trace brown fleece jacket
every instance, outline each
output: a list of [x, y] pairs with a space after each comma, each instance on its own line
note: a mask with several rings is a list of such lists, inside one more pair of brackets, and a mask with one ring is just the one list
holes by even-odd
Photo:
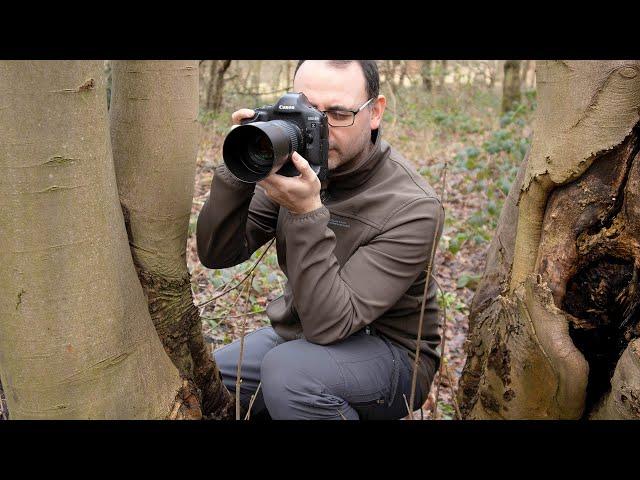
[[[284, 293], [268, 305], [267, 314], [276, 333], [287, 339], [303, 338], [317, 344], [329, 344], [345, 338], [368, 325], [373, 326], [377, 333], [402, 346], [414, 358], [426, 271], [433, 244], [439, 240], [444, 222], [444, 211], [434, 190], [409, 163], [374, 131], [372, 136], [375, 142], [369, 155], [356, 159], [331, 171], [322, 196], [323, 207], [305, 214], [294, 214], [270, 200], [261, 187], [236, 180], [223, 163], [216, 168], [209, 197], [204, 205], [197, 222], [197, 244], [200, 261], [209, 268], [227, 268], [247, 260], [253, 252], [275, 236], [279, 264], [288, 279]], [[427, 392], [439, 363], [438, 309], [435, 284], [431, 279], [427, 292], [421, 340], [418, 379], [422, 392]]]

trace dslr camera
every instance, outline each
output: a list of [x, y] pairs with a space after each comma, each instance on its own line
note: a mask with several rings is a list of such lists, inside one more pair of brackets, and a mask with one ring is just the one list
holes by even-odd
[[226, 136], [223, 146], [223, 159], [227, 167], [236, 178], [247, 183], [255, 183], [274, 173], [290, 177], [300, 175], [290, 159], [293, 152], [297, 152], [306, 159], [320, 180], [324, 180], [328, 172], [328, 124], [326, 115], [312, 106], [305, 95], [301, 93], [286, 93], [274, 104], [255, 109], [254, 117], [244, 120]]

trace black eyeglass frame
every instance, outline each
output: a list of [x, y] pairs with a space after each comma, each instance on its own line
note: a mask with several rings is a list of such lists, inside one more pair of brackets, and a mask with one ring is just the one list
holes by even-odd
[[[341, 128], [353, 126], [355, 122], [355, 118], [357, 114], [361, 112], [367, 105], [376, 98], [372, 97], [364, 103], [361, 107], [356, 110], [325, 110], [321, 112], [327, 115], [328, 124], [332, 127], [337, 128]], [[352, 122], [348, 125], [332, 125], [330, 121], [329, 122], [329, 117], [328, 113], [332, 112], [337, 112], [346, 113], [348, 112], [352, 114]]]

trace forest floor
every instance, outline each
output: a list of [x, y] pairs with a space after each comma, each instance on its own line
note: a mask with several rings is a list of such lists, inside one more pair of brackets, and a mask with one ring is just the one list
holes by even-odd
[[[500, 93], [485, 88], [460, 86], [454, 90], [441, 90], [429, 95], [418, 89], [383, 90], [388, 99], [383, 125], [383, 138], [415, 164], [417, 169], [443, 198], [446, 215], [445, 227], [436, 255], [434, 275], [442, 289], [439, 295], [440, 313], [447, 313], [444, 357], [450, 376], [436, 377], [429, 397], [418, 416], [432, 419], [437, 391], [438, 395], [436, 419], [455, 419], [454, 396], [465, 360], [464, 345], [468, 327], [468, 314], [475, 289], [484, 269], [484, 260], [504, 202], [531, 139], [531, 121], [535, 103], [534, 93], [525, 94], [521, 105], [505, 115], [500, 115]], [[270, 323], [263, 310], [269, 302], [281, 294], [286, 279], [278, 266], [274, 245], [265, 253], [265, 247], [260, 248], [249, 260], [235, 267], [221, 270], [210, 270], [200, 264], [196, 253], [195, 230], [197, 216], [208, 195], [214, 168], [221, 160], [222, 144], [230, 126], [230, 111], [245, 106], [259, 106], [263, 103], [252, 105], [246, 100], [217, 115], [201, 113], [201, 140], [198, 155], [194, 197], [189, 232], [187, 259], [196, 304], [202, 304], [238, 282], [263, 254], [263, 258], [257, 266], [248, 295], [240, 289], [233, 290], [201, 308], [205, 339], [212, 344], [213, 349], [239, 338], [244, 321], [246, 333]]]

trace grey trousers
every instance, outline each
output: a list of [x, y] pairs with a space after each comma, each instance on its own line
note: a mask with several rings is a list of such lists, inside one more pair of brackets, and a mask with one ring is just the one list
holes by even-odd
[[[248, 406], [250, 398], [262, 383], [251, 410], [251, 417], [265, 417], [275, 419], [400, 419], [408, 414], [403, 393], [409, 403], [413, 365], [406, 350], [381, 337], [362, 330], [339, 342], [329, 345], [318, 345], [302, 339], [286, 341], [275, 332], [272, 327], [264, 327], [245, 335], [241, 372], [240, 400], [245, 410]], [[222, 376], [224, 383], [230, 391], [235, 393], [236, 380], [240, 341], [236, 341], [214, 351], [214, 357]], [[423, 404], [428, 392], [422, 392], [417, 385], [414, 411]]]

